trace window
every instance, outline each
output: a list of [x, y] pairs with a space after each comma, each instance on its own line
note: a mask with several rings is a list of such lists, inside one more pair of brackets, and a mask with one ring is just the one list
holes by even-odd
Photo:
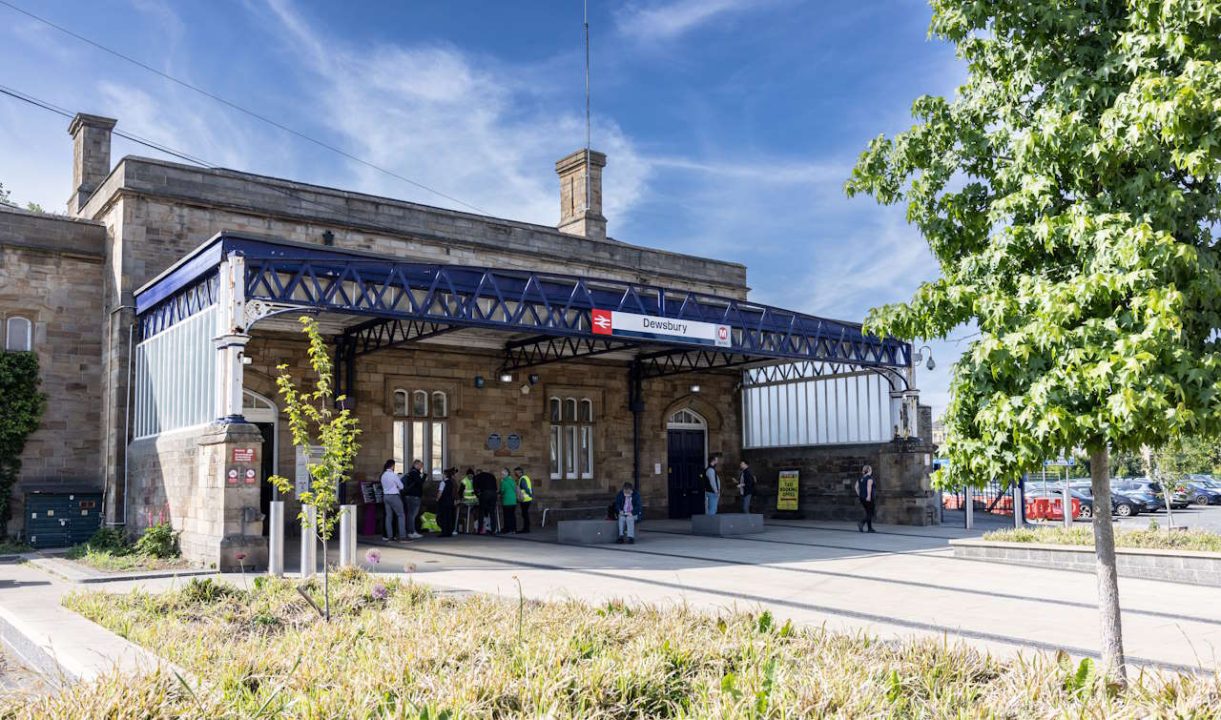
[[551, 423], [549, 439], [549, 471], [552, 479], [592, 479], [594, 470], [594, 416], [593, 401], [588, 398], [568, 398], [550, 397], [548, 403], [549, 418]]
[[10, 351], [32, 351], [32, 324], [30, 320], [23, 317], [15, 316], [8, 318], [6, 325], [6, 337], [5, 350]]
[[405, 472], [413, 461], [419, 458], [424, 464], [424, 471], [439, 480], [448, 462], [448, 429], [446, 420], [449, 414], [448, 395], [441, 391], [415, 390], [411, 391], [400, 389], [394, 391], [393, 412], [398, 419], [394, 421], [392, 444], [397, 473]]

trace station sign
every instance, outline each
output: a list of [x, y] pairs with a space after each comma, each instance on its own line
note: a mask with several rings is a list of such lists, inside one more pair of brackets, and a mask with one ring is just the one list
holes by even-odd
[[704, 322], [597, 309], [591, 309], [591, 329], [594, 334], [599, 335], [662, 339], [671, 339], [676, 338], [690, 342], [721, 347], [732, 347], [732, 335], [730, 326]]

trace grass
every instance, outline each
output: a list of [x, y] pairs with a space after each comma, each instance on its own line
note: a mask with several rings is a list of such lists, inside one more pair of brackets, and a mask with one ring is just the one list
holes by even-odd
[[[1120, 548], [1138, 548], [1221, 552], [1221, 535], [1200, 530], [1166, 531], [1152, 529], [1148, 530], [1116, 530], [1115, 535], [1116, 546]], [[1093, 546], [1094, 542], [1092, 527], [1075, 527], [1067, 529], [1060, 527], [1041, 527], [1035, 528], [1012, 529], [993, 531], [983, 535], [981, 539], [1006, 542]]]
[[65, 598], [66, 606], [169, 659], [188, 672], [183, 678], [164, 671], [136, 677], [109, 675], [45, 697], [0, 699], [0, 718], [492, 718], [687, 718], [1072, 717], [1076, 718], [1221, 717], [1221, 680], [1215, 677], [1138, 675], [1122, 694], [1098, 681], [1090, 669], [1044, 654], [1005, 663], [965, 646], [930, 640], [895, 643], [779, 623], [770, 613], [705, 615], [679, 607], [639, 607], [617, 602], [601, 605], [504, 601], [484, 596], [445, 597], [415, 585], [344, 570], [333, 576], [333, 623], [323, 623], [288, 581], [260, 578], [248, 589], [197, 579], [165, 594], [78, 592]]
[[86, 544], [72, 547], [66, 552], [64, 557], [76, 561], [103, 572], [120, 572], [142, 570], [162, 570], [188, 567], [189, 563], [181, 558], [160, 558], [150, 555], [133, 551], [117, 551], [106, 549], [95, 549]]
[[7, 555], [24, 553], [32, 551], [32, 547], [25, 543], [11, 538], [0, 538], [0, 555]]

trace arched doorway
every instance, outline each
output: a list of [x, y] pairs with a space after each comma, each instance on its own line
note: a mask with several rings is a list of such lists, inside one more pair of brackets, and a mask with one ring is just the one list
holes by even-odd
[[[261, 461], [260, 510], [265, 517], [269, 516], [270, 501], [278, 498], [278, 492], [266, 479], [276, 473], [278, 454], [278, 408], [270, 399], [246, 389], [243, 393], [243, 414], [247, 422], [256, 425], [262, 434], [263, 440], [260, 453]], [[267, 535], [269, 523], [263, 522], [263, 534]]]
[[670, 518], [686, 518], [704, 512], [704, 498], [702, 474], [705, 467], [707, 455], [707, 420], [689, 407], [675, 411], [667, 420], [668, 505]]

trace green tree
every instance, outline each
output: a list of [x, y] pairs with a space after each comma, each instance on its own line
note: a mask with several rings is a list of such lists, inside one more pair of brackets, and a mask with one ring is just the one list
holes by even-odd
[[3, 183], [0, 183], [0, 206], [16, 207], [15, 205], [11, 200], [11, 193], [4, 187]]
[[[910, 301], [873, 310], [866, 324], [875, 332], [911, 339], [944, 337], [957, 326], [974, 321], [980, 333], [954, 367], [944, 453], [952, 460], [937, 482], [954, 486], [997, 478], [1010, 480], [1038, 467], [1040, 459], [1080, 447], [1088, 450], [1095, 504], [1109, 507], [1109, 451], [1137, 452], [1143, 444], [1157, 447], [1183, 434], [1214, 432], [1221, 417], [1221, 357], [1214, 329], [1221, 325], [1221, 283], [1215, 234], [1221, 210], [1221, 0], [932, 0], [931, 35], [954, 43], [969, 75], [952, 99], [923, 96], [913, 103], [916, 125], [892, 138], [877, 137], [862, 155], [845, 188], [850, 195], [865, 193], [884, 204], [905, 202], [908, 220], [919, 229], [941, 266], [941, 279], [923, 284]], [[1111, 679], [1126, 682], [1111, 521], [1104, 511], [1094, 520], [1104, 664]]]
[[[287, 364], [278, 365], [277, 386], [284, 403], [294, 446], [302, 449], [308, 458], [312, 447], [321, 447], [321, 456], [306, 464], [311, 480], [310, 489], [297, 495], [304, 509], [299, 516], [304, 531], [309, 531], [309, 521], [304, 508], [311, 505], [316, 511], [315, 533], [323, 548], [325, 619], [330, 620], [328, 546], [339, 518], [339, 488], [353, 467], [359, 447], [357, 440], [360, 433], [357, 420], [347, 408], [335, 409], [336, 404], [342, 405], [345, 396], [334, 397], [333, 388], [333, 368], [330, 354], [315, 319], [303, 315], [300, 320], [308, 340], [307, 357], [316, 377], [312, 389], [301, 389], [294, 381]], [[283, 476], [274, 475], [267, 479], [286, 495], [295, 491], [293, 483]]]
[[10, 517], [11, 491], [19, 476], [21, 467], [21, 456], [27, 439], [39, 426], [46, 403], [45, 395], [38, 390], [40, 383], [38, 358], [34, 352], [0, 352], [0, 442], [0, 541], [7, 537], [7, 524]]

